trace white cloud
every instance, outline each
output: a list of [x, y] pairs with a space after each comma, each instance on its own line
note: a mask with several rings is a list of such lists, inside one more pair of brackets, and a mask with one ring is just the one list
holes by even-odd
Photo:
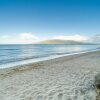
[[0, 36], [0, 38], [5, 39], [10, 37], [7, 35], [2, 35], [4, 36]]
[[19, 36], [20, 38], [24, 40], [28, 40], [33, 39], [31, 40], [35, 39], [35, 40], [39, 38], [37, 37], [30, 32], [31, 33], [21, 33]]
[[[13, 36], [8, 35], [10, 36], [4, 35], [0, 36], [0, 44], [27, 44], [39, 41], [50, 39], [54, 39], [67, 40], [82, 41], [90, 41], [91, 39], [91, 38], [84, 36], [80, 35], [76, 35], [62, 36], [57, 36], [49, 38], [44, 37], [46, 38], [41, 37], [43, 38], [35, 36], [33, 33], [29, 32], [27, 33], [21, 33], [17, 35], [11, 35]], [[98, 38], [100, 37], [99, 35]]]
[[87, 41], [88, 39], [88, 37], [79, 35], [73, 35], [69, 36], [61, 36], [53, 37], [53, 39], [59, 39], [64, 40], [68, 40], [81, 41]]
[[8, 36], [6, 35], [0, 36], [0, 44], [24, 44], [33, 43], [33, 42], [38, 40], [38, 37], [37, 37], [31, 33], [21, 33], [18, 35]]

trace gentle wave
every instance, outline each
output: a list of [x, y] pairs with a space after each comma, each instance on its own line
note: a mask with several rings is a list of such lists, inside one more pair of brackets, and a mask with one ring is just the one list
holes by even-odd
[[96, 45], [14, 45], [12, 46], [7, 45], [1, 46], [0, 47], [0, 68], [2, 68], [8, 65], [9, 65], [10, 68], [10, 63], [12, 66], [14, 62], [14, 66], [18, 64], [19, 63], [25, 62], [29, 63], [27, 62], [32, 62], [37, 61], [43, 59], [45, 60], [46, 59], [57, 57], [64, 55], [66, 55], [76, 53], [88, 51], [92, 50], [96, 48], [98, 48], [98, 46]]

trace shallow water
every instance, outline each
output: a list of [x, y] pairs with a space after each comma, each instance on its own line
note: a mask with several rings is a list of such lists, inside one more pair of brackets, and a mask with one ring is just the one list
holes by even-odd
[[37, 59], [41, 59], [47, 57], [61, 55], [74, 53], [79, 52], [90, 50], [94, 49], [98, 47], [98, 45], [0, 45], [0, 66], [2, 66], [6, 64], [6, 65], [12, 63], [19, 63], [21, 61], [25, 61], [25, 62], [29, 60], [33, 60], [32, 61]]

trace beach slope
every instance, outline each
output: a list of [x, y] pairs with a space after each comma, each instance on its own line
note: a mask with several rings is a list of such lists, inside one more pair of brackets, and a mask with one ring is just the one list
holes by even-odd
[[94, 52], [81, 54], [79, 54], [63, 57], [62, 57], [50, 60], [38, 62], [39, 63], [29, 64], [12, 68], [2, 69], [0, 71], [0, 100], [96, 100], [96, 94], [94, 86], [94, 78], [97, 73], [99, 73], [100, 69], [100, 51], [98, 51]]

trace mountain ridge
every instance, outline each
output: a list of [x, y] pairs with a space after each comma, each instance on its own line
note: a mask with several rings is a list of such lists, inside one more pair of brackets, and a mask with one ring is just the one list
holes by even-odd
[[32, 44], [70, 44], [68, 45], [75, 44], [91, 44], [89, 43], [88, 43], [80, 41], [69, 40], [65, 40], [55, 39], [49, 39], [51, 40], [46, 40], [34, 43]]

